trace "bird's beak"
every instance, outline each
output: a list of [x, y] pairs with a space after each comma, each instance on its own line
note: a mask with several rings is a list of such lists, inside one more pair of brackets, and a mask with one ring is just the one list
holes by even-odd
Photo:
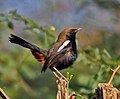
[[77, 33], [77, 32], [82, 30], [82, 28], [78, 28], [74, 31]]

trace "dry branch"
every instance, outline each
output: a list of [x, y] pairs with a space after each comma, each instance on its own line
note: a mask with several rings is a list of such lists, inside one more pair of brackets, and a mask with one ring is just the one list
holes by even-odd
[[113, 87], [113, 85], [106, 83], [99, 83], [98, 88], [96, 90], [96, 95], [91, 99], [120, 99], [120, 92], [117, 88]]
[[114, 69], [112, 74], [108, 82], [109, 83], [100, 83], [98, 84], [98, 88], [96, 90], [96, 95], [91, 99], [120, 99], [120, 91], [116, 88], [112, 86], [114, 85], [111, 84], [114, 77], [116, 73], [120, 68], [120, 65], [118, 65], [117, 68]]
[[0, 95], [2, 98], [3, 99], [10, 99], [1, 88], [0, 89]]
[[116, 73], [120, 68], [120, 65], [118, 65], [117, 68], [114, 69], [112, 74], [108, 82], [109, 86], [111, 84], [114, 77]]
[[75, 93], [73, 91], [69, 96], [68, 93], [68, 84], [69, 82], [62, 78], [61, 77], [58, 81], [57, 79], [57, 89], [58, 87], [57, 95], [57, 99], [76, 99]]

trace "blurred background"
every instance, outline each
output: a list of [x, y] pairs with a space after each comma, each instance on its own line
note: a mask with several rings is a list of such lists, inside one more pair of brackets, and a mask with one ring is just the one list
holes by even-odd
[[[56, 97], [56, 79], [52, 73], [49, 69], [44, 73], [40, 72], [42, 67], [41, 63], [37, 62], [32, 55], [29, 50], [23, 48], [19, 46], [12, 44], [8, 41], [8, 38], [11, 33], [18, 35], [35, 44], [45, 49], [47, 49], [54, 43], [59, 32], [65, 28], [72, 27], [79, 27], [83, 28], [81, 32], [77, 35], [78, 54], [79, 54], [77, 61], [72, 67], [62, 71], [61, 72], [66, 76], [68, 71], [73, 77], [70, 82], [69, 92], [75, 91], [76, 93], [86, 97], [89, 99], [94, 93], [94, 89], [97, 88], [98, 83], [103, 82], [107, 82], [112, 72], [111, 69], [114, 69], [120, 62], [120, 4], [120, 0], [22, 0], [24, 1], [18, 0], [0, 0], [0, 86], [6, 93], [11, 99], [55, 99]], [[113, 85], [119, 89], [120, 89], [120, 74], [119, 70], [113, 81]]]

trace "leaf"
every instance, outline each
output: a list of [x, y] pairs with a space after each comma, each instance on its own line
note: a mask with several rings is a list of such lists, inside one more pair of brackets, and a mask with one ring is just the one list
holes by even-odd
[[14, 29], [14, 26], [13, 21], [12, 23], [11, 21], [7, 23], [9, 28], [12, 29]]
[[111, 59], [111, 56], [105, 48], [103, 51], [106, 56]]

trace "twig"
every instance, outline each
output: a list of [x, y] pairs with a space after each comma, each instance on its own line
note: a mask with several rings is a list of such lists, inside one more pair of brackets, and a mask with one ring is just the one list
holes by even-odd
[[1, 88], [0, 89], [0, 95], [2, 98], [3, 99], [10, 99]]
[[72, 92], [69, 96], [69, 98], [67, 99], [76, 99], [76, 97], [75, 92]]
[[119, 70], [120, 66], [119, 64], [117, 67], [117, 68], [114, 69], [112, 74], [108, 82], [108, 86], [109, 85], [111, 84], [114, 77], [117, 71]]

